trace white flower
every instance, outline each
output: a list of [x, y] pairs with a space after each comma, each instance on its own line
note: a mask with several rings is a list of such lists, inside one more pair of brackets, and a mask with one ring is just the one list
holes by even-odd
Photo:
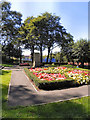
[[82, 81], [85, 82], [85, 80]]
[[73, 77], [74, 80], [76, 77]]
[[81, 80], [81, 85], [83, 83]]

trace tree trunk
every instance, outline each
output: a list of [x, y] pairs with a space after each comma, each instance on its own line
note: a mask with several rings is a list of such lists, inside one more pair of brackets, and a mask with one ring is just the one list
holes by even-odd
[[34, 53], [34, 46], [32, 46], [31, 55], [32, 63], [33, 65], [33, 61]]
[[69, 56], [67, 55], [66, 54], [68, 62], [70, 62]]
[[9, 61], [10, 59], [10, 48], [9, 50]]
[[73, 64], [74, 66], [74, 60], [72, 60]]
[[32, 65], [33, 63], [33, 54], [31, 49], [31, 55]]
[[22, 56], [20, 54], [20, 63], [22, 63]]
[[20, 55], [19, 54], [20, 62], [21, 64], [22, 62], [22, 60], [21, 49], [19, 45], [19, 49]]
[[47, 62], [48, 63], [49, 56], [50, 52], [50, 47], [48, 47], [48, 51]]
[[82, 59], [81, 63], [81, 67], [84, 68], [84, 61]]
[[10, 59], [10, 54], [9, 56], [9, 61]]
[[40, 61], [42, 64], [42, 45], [41, 43], [40, 50]]
[[74, 66], [74, 60], [72, 58], [72, 62]]
[[60, 57], [60, 64], [61, 64], [63, 60], [62, 56], [63, 57], [61, 52]]
[[50, 59], [50, 64], [52, 61], [52, 50], [51, 52]]

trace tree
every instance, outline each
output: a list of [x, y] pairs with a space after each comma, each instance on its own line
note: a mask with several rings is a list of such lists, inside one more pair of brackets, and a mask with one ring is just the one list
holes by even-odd
[[[17, 40], [18, 36], [18, 30], [21, 24], [21, 19], [22, 21], [21, 17], [22, 17], [21, 13], [14, 11], [9, 10], [11, 9], [11, 4], [8, 2], [1, 2], [0, 4], [2, 12], [2, 19], [0, 23], [1, 30], [0, 28], [1, 32], [0, 30], [1, 34], [0, 33], [1, 38], [1, 41], [0, 42], [2, 45], [4, 50], [6, 50], [4, 49], [9, 47], [7, 46], [11, 47], [9, 46], [15, 45], [14, 48], [18, 42]], [[9, 55], [10, 51], [8, 48], [7, 50], [9, 50], [8, 52], [9, 58], [11, 54], [10, 53]], [[6, 45], [7, 47], [5, 47]]]
[[35, 33], [36, 29], [35, 29], [33, 21], [34, 17], [32, 16], [33, 17], [28, 17], [21, 26], [19, 30], [20, 38], [19, 36], [18, 40], [23, 42], [21, 43], [24, 44], [24, 48], [26, 49], [30, 49], [31, 53], [32, 63], [33, 61], [34, 49], [36, 49], [36, 45], [35, 47], [36, 43], [37, 36], [36, 38]]
[[68, 62], [72, 59], [72, 55], [71, 57], [72, 51], [72, 46], [74, 42], [73, 40], [73, 36], [69, 33], [67, 33], [65, 28], [63, 26], [59, 26], [58, 31], [56, 34], [56, 42], [57, 44], [60, 48], [60, 63], [62, 61], [61, 58], [62, 60], [63, 56], [67, 56]]
[[[44, 34], [45, 38], [47, 41], [46, 40], [46, 45], [48, 49], [47, 63], [48, 61], [49, 55], [51, 51], [51, 47], [52, 49], [55, 43], [56, 43], [57, 35], [57, 34], [61, 35], [59, 34], [61, 31], [61, 29], [62, 27], [60, 23], [60, 17], [55, 15], [49, 14], [51, 13], [46, 12], [46, 13], [41, 14], [46, 17], [45, 22], [45, 30]], [[58, 35], [59, 40], [61, 36], [59, 36]]]
[[74, 60], [73, 51], [73, 46], [74, 44], [73, 37], [70, 33], [66, 33], [63, 37], [64, 37], [64, 40], [62, 46], [61, 44], [62, 48], [63, 54], [66, 55], [68, 62], [72, 61], [74, 65], [74, 61], [73, 58]]
[[34, 32], [34, 36], [35, 35], [37, 39], [36, 42], [37, 49], [40, 50], [40, 57], [41, 59], [40, 60], [42, 64], [42, 60], [43, 52], [42, 54], [43, 50], [45, 50], [46, 39], [45, 36], [45, 28], [46, 24], [45, 21], [46, 17], [44, 16], [39, 16], [36, 18], [32, 20], [34, 21], [32, 21], [34, 25], [34, 30], [35, 28]]
[[11, 6], [11, 4], [7, 2], [2, 2], [0, 5], [1, 5], [2, 13], [2, 17], [1, 26], [2, 30], [1, 33], [3, 40], [0, 42], [3, 42], [4, 44], [7, 43], [5, 44], [12, 42], [10, 41], [14, 41], [17, 36], [17, 32], [19, 27], [21, 24], [21, 18], [22, 16], [19, 12], [13, 11], [10, 10]]
[[53, 48], [54, 44], [58, 41], [61, 46], [62, 41], [63, 42], [61, 38], [62, 38], [61, 34], [65, 32], [65, 30], [63, 26], [61, 26], [60, 21], [60, 17], [55, 15], [51, 15], [53, 14], [46, 12], [44, 13], [40, 16], [36, 17], [38, 18], [33, 19], [33, 21], [36, 31], [35, 30], [37, 37], [38, 35], [38, 39], [36, 45], [37, 43], [37, 47], [38, 45], [40, 50], [41, 56], [41, 63], [42, 61], [42, 51], [46, 48], [48, 48], [48, 52], [47, 61], [48, 63], [48, 59], [51, 51], [51, 59], [52, 57], [52, 52], [51, 48]]
[[8, 55], [10, 59], [10, 57], [14, 57], [18, 58], [20, 54], [20, 50], [17, 48], [11, 43], [9, 44], [3, 48], [4, 53], [7, 57]]
[[[47, 12], [43, 13], [44, 14], [37, 16], [39, 17], [29, 17], [25, 20], [20, 29], [19, 32], [21, 36], [20, 40], [21, 38], [23, 42], [24, 45], [25, 43], [25, 48], [27, 48], [31, 50], [32, 55], [33, 57], [34, 49], [40, 50], [41, 59], [41, 63], [42, 63], [42, 59], [43, 49], [44, 51], [46, 47], [48, 50], [47, 63], [48, 61], [48, 60], [51, 50], [51, 48], [56, 44], [54, 43], [59, 44], [60, 47], [62, 47], [70, 41], [70, 37], [69, 34], [66, 33], [66, 31], [62, 25], [61, 27], [60, 21], [60, 17], [55, 15], [51, 15], [53, 14]], [[33, 62], [33, 58], [32, 56], [32, 60]]]
[[84, 62], [89, 62], [89, 51], [90, 41], [88, 41], [85, 39], [82, 39], [78, 40], [78, 41], [74, 43], [73, 50], [73, 55], [77, 61], [77, 62], [81, 62], [81, 66], [84, 67]]

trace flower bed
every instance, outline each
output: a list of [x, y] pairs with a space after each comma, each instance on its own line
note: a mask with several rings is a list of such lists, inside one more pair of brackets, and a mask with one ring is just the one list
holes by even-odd
[[89, 82], [89, 76], [88, 71], [84, 71], [78, 70], [74, 69], [76, 70], [69, 71], [65, 74], [67, 74], [69, 78], [73, 78], [78, 84], [88, 84]]
[[[37, 77], [38, 78], [37, 83], [38, 83], [38, 87], [41, 89], [53, 89], [64, 88], [74, 86], [78, 86], [84, 84], [88, 84], [89, 82], [89, 78], [88, 71], [84, 71], [76, 69], [64, 67], [50, 67], [46, 68], [38, 68], [32, 69], [34, 68], [29, 69], [29, 73], [32, 74], [33, 78], [33, 80], [34, 82]], [[35, 76], [35, 79], [34, 78]]]
[[29, 66], [29, 63], [21, 63], [18, 65], [23, 66]]

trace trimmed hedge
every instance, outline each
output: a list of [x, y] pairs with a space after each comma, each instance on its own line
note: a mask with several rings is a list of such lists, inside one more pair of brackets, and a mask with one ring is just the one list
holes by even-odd
[[79, 84], [75, 82], [75, 80], [70, 79], [72, 80], [69, 79], [61, 80], [55, 81], [57, 80], [52, 81], [48, 81], [46, 80], [42, 81], [31, 72], [26, 68], [24, 68], [25, 71], [27, 75], [35, 84], [39, 89], [50, 90], [61, 89], [73, 87], [80, 86]]
[[31, 72], [26, 68], [24, 68], [24, 70], [29, 78], [34, 82], [37, 87], [39, 86], [39, 82], [40, 80]]

